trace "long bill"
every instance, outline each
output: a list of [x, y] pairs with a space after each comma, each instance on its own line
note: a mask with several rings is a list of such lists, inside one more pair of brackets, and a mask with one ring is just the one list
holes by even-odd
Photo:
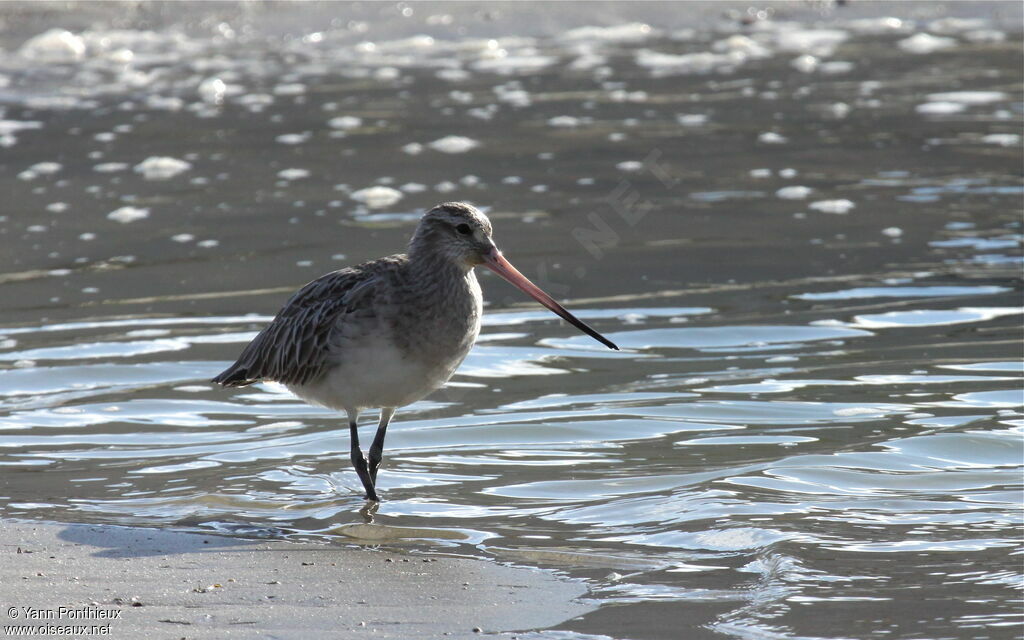
[[485, 265], [504, 279], [577, 328], [615, 351], [619, 349], [616, 345], [579, 319], [561, 305], [550, 296], [534, 284], [505, 259], [496, 247], [488, 253], [483, 256]]

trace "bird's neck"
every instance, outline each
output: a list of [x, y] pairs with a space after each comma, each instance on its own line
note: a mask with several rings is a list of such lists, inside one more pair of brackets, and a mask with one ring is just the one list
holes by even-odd
[[396, 334], [413, 357], [428, 362], [443, 360], [453, 354], [461, 354], [455, 359], [461, 361], [478, 334], [482, 307], [481, 291], [473, 269], [436, 255], [419, 255], [410, 251], [405, 280], [406, 310], [410, 311], [402, 316], [409, 326], [397, 328]]
[[419, 243], [414, 240], [409, 249], [408, 253], [410, 265], [415, 273], [433, 277], [450, 274], [462, 278], [472, 269], [473, 265], [457, 260], [425, 243]]
[[464, 288], [467, 278], [472, 276], [472, 265], [463, 264], [444, 255], [429, 251], [419, 251], [411, 250], [409, 253], [408, 276], [415, 289], [428, 296], [439, 295], [450, 295], [454, 289]]

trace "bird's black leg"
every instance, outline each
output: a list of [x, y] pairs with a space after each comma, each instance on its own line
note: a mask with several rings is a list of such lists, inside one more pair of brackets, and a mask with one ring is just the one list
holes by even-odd
[[384, 442], [387, 428], [395, 410], [394, 408], [382, 408], [378, 428], [373, 441], [369, 450], [368, 460], [370, 477], [374, 484], [376, 483], [377, 472], [381, 463]]
[[366, 499], [374, 501], [379, 501], [374, 487], [374, 483], [368, 468], [367, 462], [363, 455], [359, 445], [357, 425], [357, 419], [350, 419], [349, 424], [350, 430], [351, 452], [351, 461], [361, 481], [366, 492]]

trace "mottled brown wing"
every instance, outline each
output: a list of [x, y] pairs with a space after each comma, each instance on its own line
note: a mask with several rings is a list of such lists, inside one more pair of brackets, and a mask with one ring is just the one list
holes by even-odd
[[307, 284], [291, 297], [269, 325], [262, 330], [245, 348], [235, 363], [211, 381], [227, 386], [244, 386], [261, 381], [274, 381], [286, 384], [304, 384], [321, 376], [327, 368], [331, 333], [345, 320], [344, 315], [357, 311], [359, 306], [366, 304], [379, 277], [370, 270], [359, 266], [329, 273]]

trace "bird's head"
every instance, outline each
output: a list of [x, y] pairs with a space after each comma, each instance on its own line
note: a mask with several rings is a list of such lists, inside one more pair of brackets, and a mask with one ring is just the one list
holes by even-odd
[[484, 265], [562, 318], [579, 329], [612, 349], [618, 350], [617, 346], [576, 317], [517, 270], [502, 254], [493, 242], [491, 223], [485, 215], [471, 205], [458, 202], [438, 204], [423, 216], [410, 243], [410, 256], [415, 260], [421, 258], [440, 258], [462, 266], [467, 272], [477, 265]]
[[428, 252], [434, 257], [439, 257], [460, 265], [467, 270], [485, 262], [486, 255], [497, 251], [491, 236], [492, 228], [490, 221], [483, 213], [471, 205], [459, 202], [450, 202], [437, 205], [422, 217], [410, 244], [410, 253]]

